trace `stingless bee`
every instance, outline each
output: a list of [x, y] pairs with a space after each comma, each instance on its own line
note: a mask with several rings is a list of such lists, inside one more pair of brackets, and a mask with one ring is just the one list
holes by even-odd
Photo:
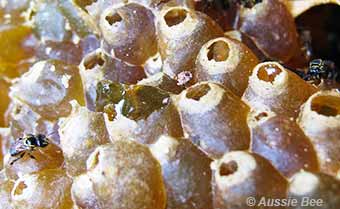
[[311, 83], [318, 84], [323, 81], [330, 81], [339, 82], [340, 84], [340, 74], [339, 70], [336, 66], [335, 63], [329, 60], [317, 59], [313, 59], [309, 64], [307, 71], [297, 70], [284, 66], [288, 69], [292, 71], [298, 75], [303, 79]]
[[304, 79], [307, 80], [315, 80], [326, 79], [337, 80], [339, 75], [335, 66], [334, 62], [327, 60], [317, 59], [315, 59], [310, 62], [309, 69]]
[[329, 60], [315, 59], [309, 63], [309, 67], [307, 71], [308, 72], [303, 73], [301, 77], [301, 78], [310, 83], [318, 85], [323, 82], [329, 83], [330, 82], [340, 83], [340, 74], [339, 70], [335, 65], [335, 63]]
[[11, 145], [10, 150], [10, 155], [13, 157], [19, 156], [17, 158], [10, 162], [10, 165], [12, 165], [17, 161], [24, 157], [26, 153], [30, 158], [35, 159], [35, 158], [32, 154], [38, 147], [42, 148], [48, 146], [49, 144], [49, 140], [45, 135], [41, 134], [35, 134], [37, 135], [32, 134], [28, 134], [24, 136], [19, 138]]

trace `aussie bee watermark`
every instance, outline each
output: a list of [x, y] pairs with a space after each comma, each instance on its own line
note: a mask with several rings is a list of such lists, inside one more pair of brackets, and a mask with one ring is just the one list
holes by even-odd
[[248, 197], [246, 200], [246, 205], [250, 207], [271, 207], [269, 208], [276, 207], [321, 207], [325, 204], [324, 203], [323, 199], [315, 199], [308, 197], [303, 197], [299, 199], [295, 198], [282, 198], [284, 199], [276, 198], [262, 197], [258, 198], [252, 197]]

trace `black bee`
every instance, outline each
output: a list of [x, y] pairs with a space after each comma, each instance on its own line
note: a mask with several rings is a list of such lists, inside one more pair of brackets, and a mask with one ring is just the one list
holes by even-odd
[[19, 138], [14, 142], [10, 148], [10, 154], [12, 157], [19, 156], [11, 162], [10, 165], [12, 165], [17, 161], [24, 157], [25, 155], [26, 154], [33, 159], [35, 159], [35, 158], [32, 154], [32, 153], [37, 147], [41, 147], [41, 148], [45, 147], [49, 145], [49, 140], [45, 135], [41, 134], [34, 135], [32, 134], [28, 134], [23, 137]]
[[315, 59], [310, 62], [308, 71], [307, 72], [303, 77], [304, 80], [309, 81], [320, 81], [323, 79], [338, 81], [340, 80], [340, 75], [333, 61], [319, 59]]

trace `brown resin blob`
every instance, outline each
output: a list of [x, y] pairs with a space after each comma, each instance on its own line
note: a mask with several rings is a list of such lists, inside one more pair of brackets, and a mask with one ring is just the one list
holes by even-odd
[[87, 208], [138, 209], [156, 209], [154, 208], [164, 209], [166, 202], [166, 195], [162, 177], [161, 168], [157, 160], [152, 155], [147, 147], [135, 142], [127, 140], [117, 140], [111, 144], [99, 146], [90, 156], [87, 162], [87, 172], [84, 174], [75, 178], [72, 187], [72, 194], [78, 207], [83, 208]]
[[60, 169], [49, 169], [46, 170], [25, 175], [21, 177], [16, 181], [11, 195], [14, 208], [39, 209], [43, 209], [47, 208], [54, 209], [73, 209], [73, 202], [71, 198], [71, 189], [72, 179], [68, 177], [64, 171]]
[[295, 74], [287, 70], [277, 62], [265, 62], [259, 64], [255, 67], [251, 76], [249, 79], [249, 84], [242, 98], [253, 110], [260, 111], [268, 111], [285, 115], [289, 117], [297, 117], [299, 112], [300, 107], [312, 94], [316, 92], [316, 88], [307, 83]]
[[204, 44], [211, 39], [223, 35], [222, 29], [211, 19], [205, 14], [191, 10], [185, 7], [178, 6], [178, 7], [163, 8], [160, 14], [158, 24], [159, 46], [160, 52], [163, 62], [163, 71], [171, 77], [174, 77], [182, 71], [192, 71], [194, 66], [196, 57], [203, 44]]
[[245, 150], [249, 148], [250, 138], [249, 129], [247, 123], [247, 116], [250, 108], [229, 90], [225, 89], [220, 85], [214, 83], [202, 82], [190, 87], [178, 95], [174, 95], [172, 98], [180, 114], [185, 135], [187, 135], [190, 139], [210, 156], [215, 158], [221, 156], [226, 152], [233, 150]]
[[109, 54], [118, 58], [131, 64], [138, 65], [144, 64], [147, 59], [157, 53], [157, 49], [156, 30], [154, 22], [154, 14], [148, 9], [140, 4], [130, 3], [123, 6], [119, 5], [108, 8], [102, 12], [100, 19], [100, 26], [105, 42], [104, 47]]
[[195, 78], [198, 82], [203, 81], [211, 81], [216, 82], [221, 84], [225, 87], [231, 90], [236, 95], [241, 97], [245, 90], [248, 84], [248, 79], [251, 74], [254, 67], [258, 64], [258, 60], [254, 54], [244, 45], [240, 42], [229, 38], [216, 38], [206, 43], [201, 49], [196, 60]]
[[[298, 209], [307, 208], [301, 205], [306, 205], [307, 199], [311, 204], [314, 199], [314, 207], [310, 206], [309, 208], [327, 209], [338, 209], [340, 206], [340, 180], [326, 174], [322, 173], [316, 173], [301, 171], [293, 176], [290, 180], [290, 183], [288, 193], [288, 197], [294, 199], [298, 200], [297, 207], [288, 207], [291, 209]], [[316, 205], [316, 200], [317, 202], [318, 205]]]
[[309, 98], [307, 102], [303, 106], [298, 119], [298, 123], [305, 133], [311, 140], [317, 152], [321, 167], [321, 171], [332, 175], [336, 176], [340, 169], [340, 99], [340, 94], [335, 91], [320, 91]]
[[339, 0], [310, 0], [306, 1], [292, 0], [286, 0], [285, 2], [290, 12], [292, 13], [293, 17], [297, 17], [298, 16], [309, 9], [316, 6], [324, 4], [336, 4], [340, 5], [340, 4]]
[[78, 68], [74, 66], [65, 64], [60, 61], [54, 60], [39, 61], [31, 67], [29, 71], [21, 76], [11, 87], [10, 96], [13, 100], [17, 100], [28, 105], [31, 109], [39, 114], [43, 117], [49, 120], [54, 120], [59, 117], [66, 116], [71, 112], [71, 105], [68, 103], [75, 98], [80, 104], [84, 104], [83, 88]]
[[96, 147], [102, 144], [110, 143], [109, 135], [106, 129], [103, 113], [91, 112], [87, 108], [79, 106], [79, 104], [72, 102], [73, 109], [71, 114], [69, 117], [60, 119], [59, 126], [60, 142], [63, 153], [65, 160], [65, 165], [67, 173], [72, 176], [78, 175], [86, 170], [86, 161], [88, 157], [93, 151]]
[[267, 159], [285, 176], [289, 177], [301, 170], [316, 172], [320, 169], [319, 168], [317, 156], [313, 146], [310, 141], [305, 135], [296, 122], [285, 116], [274, 116], [263, 122], [258, 123], [252, 130], [252, 136], [251, 151], [260, 155]]
[[[214, 208], [221, 209], [229, 208], [230, 209], [250, 209], [254, 208], [247, 203], [247, 198], [252, 197], [254, 198], [258, 204], [262, 197], [268, 199], [285, 198], [288, 185], [287, 181], [267, 160], [260, 156], [241, 151], [234, 151], [225, 154], [222, 158], [216, 161], [212, 164], [213, 174], [213, 179], [212, 183], [213, 187]], [[254, 207], [256, 208], [263, 209], [266, 207]], [[284, 207], [278, 207], [276, 208], [284, 209]]]
[[299, 46], [298, 43], [296, 27], [292, 16], [284, 3], [278, 0], [263, 0], [262, 2], [257, 4], [250, 9], [246, 8], [242, 8], [240, 12], [240, 23], [239, 29], [250, 37], [261, 51], [268, 57], [275, 60], [279, 60], [284, 62], [289, 60], [294, 55], [296, 50]]
[[195, 209], [197, 208], [212, 209], [211, 176], [211, 171], [210, 166], [211, 160], [189, 140], [183, 138], [177, 139], [167, 136], [162, 136], [154, 143], [150, 147], [153, 154], [161, 164], [163, 176], [167, 193], [167, 209], [176, 209], [180, 208], [185, 209]]

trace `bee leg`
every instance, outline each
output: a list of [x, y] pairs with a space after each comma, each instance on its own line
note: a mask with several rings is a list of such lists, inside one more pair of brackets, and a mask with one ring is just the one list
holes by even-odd
[[308, 81], [312, 80], [311, 77], [306, 75], [307, 76], [302, 77], [303, 80]]
[[29, 157], [35, 160], [37, 159], [32, 155], [33, 154], [28, 153]]
[[19, 157], [10, 162], [10, 165], [12, 165], [17, 161], [24, 157], [25, 153], [24, 151]]
[[302, 79], [307, 81], [308, 80], [309, 80], [311, 76], [307, 74], [303, 76]]

